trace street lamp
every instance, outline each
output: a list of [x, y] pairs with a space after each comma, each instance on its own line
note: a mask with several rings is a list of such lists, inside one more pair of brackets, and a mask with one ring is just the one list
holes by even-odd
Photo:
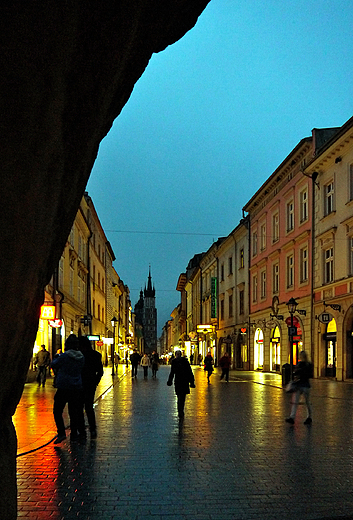
[[112, 369], [112, 376], [113, 378], [115, 374], [114, 369], [114, 363], [115, 345], [115, 330], [116, 322], [118, 321], [116, 317], [114, 316], [111, 321], [111, 322], [113, 329], [113, 342], [111, 347], [111, 351]]
[[294, 298], [292, 297], [287, 303], [289, 314], [290, 312], [291, 320], [291, 324], [289, 337], [290, 341], [290, 375], [291, 381], [293, 378], [293, 335], [294, 337], [293, 330], [293, 316], [296, 311], [297, 306], [298, 304]]

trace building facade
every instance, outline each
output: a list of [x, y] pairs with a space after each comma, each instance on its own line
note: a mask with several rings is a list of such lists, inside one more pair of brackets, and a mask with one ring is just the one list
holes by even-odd
[[314, 341], [313, 358], [316, 377], [333, 377], [340, 381], [353, 378], [353, 117], [337, 130], [331, 138], [318, 148], [314, 158], [304, 172], [314, 178], [314, 219], [315, 235], [313, 261], [314, 285], [314, 312], [313, 337]]

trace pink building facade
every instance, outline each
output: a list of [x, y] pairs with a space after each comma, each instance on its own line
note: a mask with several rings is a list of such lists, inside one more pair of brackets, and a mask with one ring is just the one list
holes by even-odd
[[302, 173], [306, 165], [313, 159], [313, 138], [309, 137], [301, 140], [298, 144], [243, 208], [250, 216], [249, 250], [249, 303], [250, 311], [249, 330], [250, 370], [280, 372], [284, 363], [290, 362], [290, 344], [288, 332], [288, 326], [290, 318], [287, 303], [293, 297], [298, 303], [297, 311], [293, 317], [293, 325], [297, 328], [293, 336], [293, 365], [297, 362], [299, 350], [305, 349], [311, 356], [311, 331], [313, 300], [311, 259], [312, 243], [312, 179]]

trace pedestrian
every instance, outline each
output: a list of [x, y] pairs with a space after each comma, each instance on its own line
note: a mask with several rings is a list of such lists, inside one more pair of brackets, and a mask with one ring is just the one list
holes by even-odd
[[58, 370], [56, 380], [57, 390], [54, 399], [53, 413], [57, 429], [57, 436], [53, 444], [61, 443], [66, 437], [65, 427], [62, 414], [67, 403], [70, 420], [70, 431], [71, 429], [70, 441], [86, 438], [83, 411], [83, 398], [82, 371], [84, 364], [84, 355], [78, 350], [79, 344], [79, 340], [75, 334], [70, 334], [66, 340], [64, 353], [52, 360], [51, 367]]
[[194, 355], [195, 354], [191, 353], [190, 358], [190, 365], [192, 365], [194, 360]]
[[137, 351], [136, 347], [130, 357], [130, 360], [132, 368], [132, 377], [136, 377], [137, 375], [137, 368], [141, 358]]
[[299, 362], [294, 371], [294, 384], [296, 389], [293, 393], [291, 412], [290, 417], [286, 419], [287, 423], [294, 424], [297, 409], [299, 401], [301, 395], [304, 395], [307, 411], [307, 417], [303, 424], [312, 424], [312, 409], [310, 399], [310, 389], [311, 387], [309, 379], [312, 378], [313, 366], [308, 360], [307, 352], [301, 351], [299, 355]]
[[114, 352], [114, 363], [116, 370], [117, 370], [119, 362], [120, 362], [120, 357], [118, 353]]
[[213, 358], [210, 352], [208, 352], [204, 360], [204, 369], [207, 373], [207, 376], [208, 384], [210, 384], [210, 376], [212, 375], [214, 368], [213, 370], [213, 365], [214, 363]]
[[148, 369], [150, 365], [150, 360], [146, 353], [145, 353], [142, 358], [140, 362], [140, 364], [142, 367], [144, 371], [144, 378], [147, 378], [148, 376]]
[[37, 352], [36, 357], [35, 355], [34, 363], [38, 372], [36, 380], [37, 380], [38, 386], [45, 386], [47, 373], [47, 368], [50, 364], [50, 354], [46, 349], [44, 343], [41, 347], [41, 350]]
[[[56, 383], [57, 371], [59, 371], [55, 368], [52, 368], [53, 374], [54, 374], [53, 383], [53, 387], [56, 388]], [[56, 353], [53, 358], [54, 359], [55, 359], [60, 356], [61, 352], [62, 354], [62, 350], [60, 347], [56, 352]]]
[[202, 355], [203, 354], [199, 353], [198, 358], [198, 363], [200, 367], [202, 364]]
[[81, 336], [79, 339], [79, 347], [84, 356], [84, 365], [82, 371], [83, 397], [83, 402], [90, 430], [91, 439], [95, 439], [97, 436], [96, 423], [94, 408], [94, 397], [97, 386], [103, 375], [102, 355], [97, 351], [92, 349], [91, 343], [87, 336]]
[[155, 351], [154, 350], [151, 356], [152, 375], [152, 377], [156, 378], [157, 373], [159, 365], [159, 357], [157, 352]]
[[193, 372], [189, 363], [187, 359], [181, 355], [181, 351], [177, 350], [174, 358], [171, 364], [171, 369], [169, 377], [167, 383], [168, 387], [172, 385], [174, 379], [175, 392], [177, 396], [177, 403], [178, 415], [180, 419], [184, 419], [184, 410], [186, 395], [190, 393], [190, 387], [195, 389], [195, 384]]
[[219, 364], [222, 369], [222, 373], [219, 380], [223, 380], [224, 376], [227, 383], [229, 382], [229, 371], [231, 364], [231, 358], [228, 352], [226, 351], [224, 355], [220, 358]]

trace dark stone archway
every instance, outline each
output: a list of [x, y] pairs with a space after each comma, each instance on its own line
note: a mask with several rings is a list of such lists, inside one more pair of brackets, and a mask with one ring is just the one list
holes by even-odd
[[53, 1], [3, 0], [0, 9], [0, 51], [1, 155], [0, 282], [0, 477], [1, 484], [0, 519], [5, 520], [16, 519], [16, 436], [11, 419], [22, 393], [37, 328], [39, 309], [43, 299], [43, 290], [58, 262], [82, 196], [101, 141], [129, 98], [135, 83], [144, 71], [152, 54], [175, 42], [193, 27], [209, 0], [107, 0], [103, 2], [88, 2], [83, 0]]

